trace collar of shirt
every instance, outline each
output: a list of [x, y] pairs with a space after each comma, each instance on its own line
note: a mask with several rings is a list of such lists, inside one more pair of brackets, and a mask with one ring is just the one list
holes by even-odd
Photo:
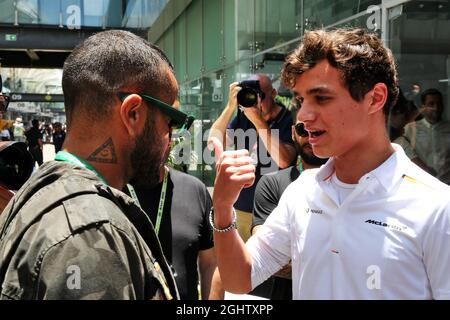
[[[392, 144], [395, 151], [392, 155], [379, 166], [373, 170], [363, 175], [359, 180], [358, 184], [365, 180], [369, 179], [372, 177], [376, 179], [386, 192], [389, 192], [402, 178], [405, 173], [405, 162], [409, 160], [401, 146], [396, 144]], [[330, 180], [335, 171], [334, 166], [334, 158], [332, 157], [327, 162], [327, 163], [320, 168], [315, 178], [319, 186], [322, 182]]]
[[428, 129], [433, 127], [434, 125], [430, 123], [424, 118], [418, 121], [421, 122], [427, 129], [428, 127]]

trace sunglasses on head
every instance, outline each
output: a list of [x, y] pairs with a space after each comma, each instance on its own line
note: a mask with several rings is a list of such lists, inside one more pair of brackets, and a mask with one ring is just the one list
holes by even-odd
[[[157, 108], [171, 119], [169, 126], [172, 130], [179, 130], [179, 132], [185, 131], [189, 129], [195, 119], [193, 116], [190, 116], [159, 100], [148, 95], [140, 94], [135, 93], [139, 96], [153, 106]], [[119, 93], [118, 96], [122, 102], [125, 98], [134, 93]]]
[[308, 137], [309, 134], [308, 133], [304, 128], [304, 124], [300, 122], [294, 126], [294, 127], [297, 134], [298, 135], [301, 137]]
[[6, 112], [9, 104], [10, 100], [9, 96], [3, 95], [0, 92], [0, 112]]

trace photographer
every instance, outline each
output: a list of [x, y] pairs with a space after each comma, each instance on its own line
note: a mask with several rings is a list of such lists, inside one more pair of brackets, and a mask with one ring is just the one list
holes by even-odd
[[[278, 92], [272, 86], [270, 79], [266, 75], [258, 74], [251, 77], [248, 81], [230, 83], [229, 100], [221, 115], [212, 126], [208, 141], [214, 137], [223, 142], [226, 138], [226, 145], [236, 145], [238, 149], [246, 148], [256, 162], [256, 179], [253, 185], [242, 190], [234, 206], [236, 210], [238, 230], [241, 237], [245, 242], [250, 236], [250, 229], [251, 225], [255, 187], [260, 177], [264, 174], [288, 167], [295, 164], [296, 153], [291, 136], [292, 117], [290, 112], [282, 104], [278, 104], [274, 99]], [[230, 123], [230, 120], [238, 105], [240, 105], [236, 116]]]

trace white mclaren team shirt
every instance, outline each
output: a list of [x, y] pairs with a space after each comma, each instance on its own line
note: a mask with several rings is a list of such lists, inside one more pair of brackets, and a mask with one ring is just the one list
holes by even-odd
[[396, 152], [380, 166], [362, 177], [356, 187], [340, 205], [335, 189], [329, 184], [334, 171], [334, 162], [331, 158], [321, 169], [307, 170], [287, 188], [280, 200], [279, 205], [269, 217], [256, 235], [249, 239], [246, 245], [252, 257], [252, 286], [255, 287], [286, 264], [292, 259], [293, 299], [450, 299], [450, 188], [422, 170], [410, 161], [400, 146], [393, 144]]

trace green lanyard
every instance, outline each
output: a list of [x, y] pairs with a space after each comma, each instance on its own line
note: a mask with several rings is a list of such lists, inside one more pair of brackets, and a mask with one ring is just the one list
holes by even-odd
[[299, 168], [299, 173], [301, 174], [302, 173], [304, 169], [303, 167], [303, 163], [304, 162], [300, 161]]
[[55, 159], [57, 161], [62, 161], [70, 163], [87, 169], [91, 171], [96, 174], [99, 179], [107, 185], [109, 185], [108, 184], [102, 175], [97, 171], [95, 169], [93, 166], [83, 159], [82, 159], [75, 155], [65, 151], [60, 151], [56, 154]]
[[[161, 223], [163, 212], [166, 194], [168, 177], [168, 169], [165, 169], [164, 179], [160, 196], [159, 204], [157, 213], [157, 217], [155, 225], [155, 229], [157, 236], [159, 233], [159, 231]], [[127, 187], [129, 191], [131, 196], [140, 207], [142, 207], [141, 206], [134, 188], [132, 185], [128, 184], [127, 183]]]

